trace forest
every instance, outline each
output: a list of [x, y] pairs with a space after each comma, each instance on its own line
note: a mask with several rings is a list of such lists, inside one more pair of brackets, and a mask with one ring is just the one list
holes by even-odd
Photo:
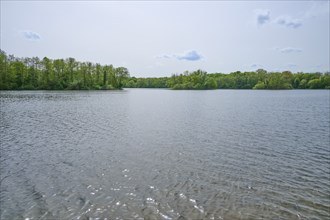
[[2, 49], [0, 52], [0, 90], [102, 90], [129, 88], [168, 88], [176, 90], [193, 90], [216, 89], [330, 89], [330, 73], [301, 73], [303, 72], [293, 73], [289, 71], [277, 72], [271, 72], [261, 69], [255, 71], [245, 72], [236, 71], [228, 74], [220, 73], [208, 73], [202, 70], [198, 70], [190, 72], [186, 71], [180, 74], [174, 74], [170, 77], [146, 78], [142, 78], [130, 77], [128, 69], [124, 67], [113, 67], [113, 65], [102, 65], [89, 62], [82, 62], [78, 61], [73, 58], [59, 59], [50, 59], [46, 57], [42, 59], [37, 57], [27, 58], [18, 58], [12, 55], [7, 55]]
[[330, 89], [330, 73], [291, 73], [290, 71], [278, 72], [268, 72], [262, 69], [251, 72], [234, 72], [229, 74], [217, 73], [208, 74], [207, 72], [200, 70], [189, 72], [187, 71], [181, 74], [175, 74], [170, 77], [152, 78], [138, 78], [132, 77], [125, 79], [124, 86], [128, 88], [157, 88], [186, 89], [198, 89], [196, 90], [205, 89]]
[[4, 51], [0, 50], [0, 90], [98, 90], [102, 89], [106, 90], [111, 89], [119, 89], [123, 88], [123, 80], [130, 76], [126, 67], [118, 67], [116, 68], [111, 65], [101, 65], [97, 63], [95, 64], [91, 62], [78, 62], [75, 58], [59, 59], [50, 59], [46, 57], [42, 59], [37, 57], [27, 58], [18, 58], [12, 55], [7, 55]]

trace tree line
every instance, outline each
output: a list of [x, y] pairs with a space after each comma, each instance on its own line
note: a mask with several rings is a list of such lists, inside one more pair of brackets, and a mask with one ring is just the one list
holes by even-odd
[[159, 88], [182, 89], [268, 89], [330, 89], [330, 73], [291, 73], [290, 71], [276, 72], [268, 72], [262, 69], [248, 72], [233, 72], [229, 74], [217, 73], [208, 73], [202, 70], [198, 70], [190, 72], [186, 71], [180, 74], [174, 74], [170, 77], [144, 78], [129, 77], [129, 72], [127, 68], [121, 67], [116, 68], [111, 65], [102, 65], [97, 63], [76, 61], [74, 58], [58, 59], [50, 59], [46, 57], [42, 59], [37, 57], [27, 58], [18, 58], [12, 55], [7, 55], [4, 51], [0, 50], [0, 90], [31, 90], [35, 89], [46, 90], [77, 90], [94, 89], [92, 90], [105, 89], [138, 88]]
[[102, 65], [97, 63], [87, 62], [81, 62], [74, 59], [76, 58], [58, 59], [50, 59], [46, 57], [42, 59], [37, 57], [27, 58], [18, 58], [13, 55], [7, 55], [4, 51], [0, 50], [0, 90], [32, 90], [36, 89], [45, 90], [62, 90], [66, 89], [70, 90], [105, 89], [121, 89], [125, 78], [129, 77], [129, 73], [126, 67], [113, 67], [113, 65]]
[[191, 72], [186, 71], [180, 74], [174, 74], [170, 77], [150, 78], [139, 78], [131, 77], [124, 80], [124, 87], [131, 88], [160, 88], [183, 89], [330, 89], [330, 73], [328, 72], [323, 74], [318, 72], [314, 73], [291, 73], [290, 71], [276, 72], [268, 72], [262, 69], [257, 69], [259, 70], [248, 72], [240, 72], [240, 71], [229, 73], [231, 74], [215, 73], [209, 74], [205, 71], [199, 70]]

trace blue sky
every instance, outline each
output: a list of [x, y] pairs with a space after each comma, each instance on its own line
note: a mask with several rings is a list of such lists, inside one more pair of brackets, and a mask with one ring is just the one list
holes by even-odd
[[200, 69], [210, 72], [217, 72], [228, 73], [234, 71], [249, 71], [261, 68], [271, 71], [280, 71], [289, 70], [294, 72], [329, 71], [329, 38], [329, 1], [177, 1], [69, 1], [5, 1], [1, 0], [1, 49], [18, 57], [38, 57], [61, 58], [73, 57], [80, 61], [90, 61], [103, 64], [112, 64], [116, 66], [124, 66], [128, 68], [132, 76], [145, 77], [170, 76], [171, 74]]

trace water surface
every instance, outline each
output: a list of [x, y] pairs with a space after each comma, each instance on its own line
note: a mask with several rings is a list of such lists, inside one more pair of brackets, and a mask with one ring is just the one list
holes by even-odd
[[156, 89], [128, 89], [121, 91], [79, 92], [71, 91], [52, 92], [40, 91], [17, 91], [1, 92], [0, 129], [1, 134], [0, 163], [0, 219], [144, 219], [330, 219], [330, 163], [329, 134], [330, 114], [329, 91], [294, 90], [284, 91], [221, 90], [207, 91], [176, 91]]

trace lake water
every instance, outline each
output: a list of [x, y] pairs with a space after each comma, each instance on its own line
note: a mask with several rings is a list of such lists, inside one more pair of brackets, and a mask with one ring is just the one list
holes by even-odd
[[0, 194], [0, 219], [10, 219], [181, 219], [330, 219], [330, 92], [318, 90], [264, 91], [242, 90], [178, 91], [155, 89], [129, 89], [121, 91], [18, 91], [0, 92], [1, 103]]

